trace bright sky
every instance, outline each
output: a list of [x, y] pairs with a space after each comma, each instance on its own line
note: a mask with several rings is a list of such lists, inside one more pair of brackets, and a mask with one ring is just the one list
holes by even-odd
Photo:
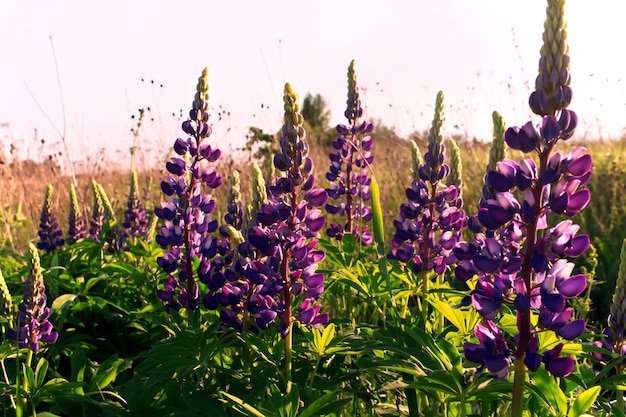
[[[490, 137], [492, 110], [501, 111], [508, 125], [523, 125], [529, 117], [527, 98], [535, 79], [545, 15], [545, 0], [509, 0], [285, 1], [141, 1], [109, 0], [103, 2], [30, 0], [0, 3], [0, 139], [5, 147], [15, 142], [24, 154], [44, 156], [59, 148], [60, 136], [39, 108], [38, 103], [61, 132], [64, 128], [62, 104], [65, 108], [66, 139], [72, 159], [78, 162], [105, 147], [107, 160], [118, 161], [127, 155], [132, 142], [133, 115], [139, 107], [151, 107], [150, 115], [140, 133], [140, 146], [162, 156], [180, 133], [178, 111], [189, 111], [197, 78], [204, 67], [210, 67], [211, 105], [217, 112], [226, 111], [221, 121], [214, 117], [214, 138], [223, 150], [243, 144], [248, 125], [275, 131], [281, 126], [281, 99], [284, 82], [290, 82], [303, 99], [307, 92], [323, 95], [332, 110], [332, 124], [343, 122], [347, 86], [346, 73], [350, 61], [354, 58], [366, 117], [396, 128], [402, 135], [429, 127], [436, 93], [441, 89], [446, 93], [448, 134], [467, 134], [485, 139]], [[571, 106], [580, 116], [579, 138], [620, 137], [626, 125], [626, 59], [623, 53], [626, 29], [622, 21], [626, 8], [624, 0], [568, 0], [567, 11], [574, 99]], [[58, 89], [53, 50], [56, 54], [62, 97]], [[36, 130], [38, 139], [46, 138], [46, 146], [33, 145]]]

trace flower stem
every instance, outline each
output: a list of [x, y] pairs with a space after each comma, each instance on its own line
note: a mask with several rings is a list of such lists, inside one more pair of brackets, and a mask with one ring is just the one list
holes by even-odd
[[523, 407], [525, 378], [526, 374], [526, 368], [522, 357], [515, 357], [515, 363], [514, 378], [512, 398], [512, 417], [522, 417]]
[[[622, 391], [618, 388], [616, 391], [616, 403], [618, 410], [622, 413], [624, 413], [624, 395]], [[616, 368], [616, 372], [618, 379], [622, 374], [623, 370], [623, 366], [619, 364]]]

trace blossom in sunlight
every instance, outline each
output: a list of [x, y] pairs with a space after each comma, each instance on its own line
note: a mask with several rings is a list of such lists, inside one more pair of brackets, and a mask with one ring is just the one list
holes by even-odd
[[75, 186], [72, 182], [70, 186], [69, 196], [70, 194], [70, 203], [68, 219], [68, 236], [67, 241], [71, 244], [86, 236], [86, 227], [78, 200]]
[[[517, 162], [504, 158], [504, 145], [499, 140], [490, 162], [477, 215], [467, 223], [475, 235], [470, 241], [458, 243], [454, 251], [458, 261], [455, 275], [462, 280], [478, 277], [471, 298], [473, 307], [486, 319], [496, 322], [505, 304], [517, 315], [518, 334], [507, 342], [517, 360], [523, 360], [529, 370], [534, 371], [543, 363], [548, 371], [556, 376], [567, 376], [575, 367], [571, 357], [561, 357], [561, 344], [546, 352], [538, 352], [537, 333], [550, 330], [565, 340], [573, 340], [585, 332], [585, 320], [575, 318], [573, 308], [568, 305], [569, 300], [581, 295], [587, 287], [587, 278], [581, 274], [572, 274], [575, 265], [566, 259], [580, 257], [590, 246], [589, 236], [578, 233], [580, 227], [568, 218], [578, 214], [590, 201], [590, 192], [585, 186], [591, 177], [592, 159], [584, 148], [578, 147], [565, 154], [555, 150], [558, 141], [571, 138], [577, 124], [577, 114], [566, 108], [571, 98], [568, 49], [564, 42], [566, 38], [562, 2], [550, 0], [536, 87], [530, 98], [531, 109], [542, 117], [538, 126], [530, 122], [521, 127], [509, 127], [504, 134], [504, 139], [509, 148], [526, 153], [536, 153], [539, 163], [530, 157]], [[567, 218], [551, 226], [547, 220], [551, 213]], [[494, 118], [494, 136], [501, 136], [495, 132], [501, 124]]]
[[169, 174], [161, 183], [161, 190], [170, 198], [155, 209], [155, 214], [165, 222], [155, 240], [164, 248], [163, 256], [157, 259], [158, 264], [169, 276], [161, 282], [157, 294], [164, 303], [166, 310], [184, 308], [195, 309], [200, 299], [199, 288], [196, 276], [203, 282], [208, 283], [214, 270], [211, 260], [218, 252], [218, 241], [212, 236], [219, 224], [210, 216], [216, 207], [216, 201], [203, 188], [214, 189], [221, 185], [222, 179], [210, 164], [216, 162], [220, 158], [221, 152], [206, 142], [213, 131], [209, 123], [208, 102], [208, 69], [205, 68], [199, 78], [193, 103], [187, 120], [182, 125], [182, 129], [189, 137], [185, 139], [180, 138], [175, 141], [173, 148], [177, 156], [171, 158], [165, 165]]
[[344, 113], [350, 125], [338, 125], [336, 129], [339, 135], [332, 143], [332, 150], [329, 156], [331, 163], [326, 177], [330, 182], [330, 187], [326, 190], [329, 197], [333, 201], [326, 204], [326, 209], [329, 214], [335, 214], [345, 219], [345, 224], [332, 223], [327, 230], [327, 236], [341, 241], [345, 233], [351, 233], [356, 238], [360, 238], [362, 245], [367, 246], [373, 242], [373, 235], [367, 231], [367, 223], [372, 221], [371, 208], [365, 204], [371, 198], [369, 190], [370, 178], [368, 174], [374, 159], [371, 153], [373, 142], [370, 134], [374, 127], [371, 123], [360, 120], [363, 112], [361, 105], [353, 60], [350, 64], [348, 71], [348, 90], [347, 109]]
[[29, 270], [24, 285], [24, 294], [22, 302], [18, 306], [15, 329], [7, 329], [7, 338], [19, 341], [19, 347], [27, 347], [34, 352], [38, 351], [40, 347], [40, 341], [50, 345], [58, 339], [58, 332], [53, 327], [49, 320], [50, 314], [50, 308], [46, 306], [47, 299], [45, 289], [37, 248], [33, 245], [29, 243], [28, 252], [28, 262]]
[[133, 236], [144, 236], [145, 234], [148, 221], [147, 215], [139, 196], [137, 175], [135, 171], [131, 171], [130, 182], [130, 189], [127, 204], [127, 208], [125, 212], [123, 227], [128, 235]]
[[53, 189], [52, 185], [48, 185], [46, 190], [45, 197], [41, 213], [39, 229], [38, 233], [39, 239], [37, 247], [49, 253], [59, 247], [63, 246], [65, 242], [63, 238], [63, 234], [56, 219], [56, 216], [53, 207], [52, 197]]
[[389, 259], [408, 262], [415, 273], [433, 271], [438, 275], [443, 275], [447, 266], [454, 264], [456, 260], [453, 249], [461, 237], [461, 233], [466, 217], [462, 207], [463, 203], [458, 185], [453, 182], [460, 182], [460, 176], [447, 186], [445, 182], [450, 174], [450, 168], [445, 162], [444, 147], [440, 131], [444, 120], [444, 100], [443, 93], [439, 92], [436, 102], [434, 118], [428, 137], [428, 149], [424, 156], [423, 164], [419, 166], [418, 173], [419, 178], [406, 190], [407, 203], [403, 203], [400, 208], [400, 217], [394, 221], [395, 233], [392, 239], [392, 249], [388, 256]]

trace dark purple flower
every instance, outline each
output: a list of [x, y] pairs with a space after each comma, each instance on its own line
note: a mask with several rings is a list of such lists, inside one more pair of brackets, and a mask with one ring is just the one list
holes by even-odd
[[[174, 145], [174, 150], [181, 157], [173, 157], [165, 166], [170, 175], [161, 184], [162, 191], [171, 198], [155, 210], [155, 215], [164, 220], [164, 226], [156, 238], [157, 243], [165, 249], [162, 257], [158, 258], [157, 262], [168, 275], [162, 282], [157, 293], [164, 303], [166, 310], [184, 308], [195, 309], [200, 301], [200, 289], [198, 279], [210, 288], [214, 281], [224, 280], [224, 259], [216, 256], [229, 254], [229, 246], [212, 235], [219, 225], [210, 216], [217, 206], [211, 195], [204, 193], [203, 187], [216, 188], [221, 184], [221, 179], [215, 170], [207, 164], [218, 159], [221, 153], [204, 142], [210, 135], [212, 130], [208, 122], [208, 70], [204, 69], [197, 85], [196, 92], [188, 120], [184, 122], [181, 129], [190, 136], [187, 140], [179, 138]], [[203, 301], [205, 305], [213, 305], [213, 293], [208, 293]], [[231, 315], [223, 309], [222, 314], [224, 319], [230, 320]], [[225, 298], [230, 299], [228, 294], [224, 293]]]
[[[330, 186], [324, 194], [334, 201], [325, 205], [329, 214], [337, 215], [345, 219], [345, 224], [332, 223], [326, 231], [328, 236], [337, 240], [341, 241], [346, 233], [350, 233], [361, 242], [364, 247], [371, 244], [373, 240], [372, 234], [367, 232], [367, 223], [371, 221], [371, 210], [366, 203], [371, 198], [369, 190], [370, 180], [369, 173], [374, 159], [371, 153], [373, 142], [369, 133], [373, 131], [373, 124], [360, 120], [363, 112], [361, 106], [353, 59], [348, 69], [348, 91], [347, 108], [344, 114], [348, 120], [348, 125], [338, 125], [336, 129], [339, 135], [332, 144], [332, 150], [329, 156], [331, 163], [326, 177], [330, 182]], [[313, 203], [322, 203], [316, 199], [306, 198]], [[315, 206], [320, 208], [325, 202]]]
[[44, 250], [48, 253], [65, 244], [65, 240], [63, 238], [63, 233], [60, 228], [56, 218], [52, 204], [52, 195], [53, 189], [52, 185], [48, 185], [45, 195], [44, 203], [42, 209], [38, 234], [39, 238], [37, 245], [38, 248]]
[[388, 255], [389, 259], [410, 263], [409, 267], [417, 274], [423, 274], [422, 289], [426, 292], [430, 278], [426, 273], [433, 270], [436, 275], [443, 275], [447, 266], [456, 263], [457, 259], [454, 249], [461, 239], [461, 232], [467, 219], [462, 208], [462, 201], [458, 187], [454, 184], [446, 185], [445, 181], [451, 170], [445, 163], [444, 148], [440, 131], [443, 121], [444, 104], [443, 93], [439, 92], [436, 103], [433, 124], [428, 136], [428, 150], [424, 157], [424, 163], [419, 169], [419, 176], [406, 191], [407, 203], [403, 203], [400, 208], [400, 217], [394, 221], [395, 233], [391, 242], [392, 248]]
[[137, 175], [135, 171], [132, 171], [130, 181], [130, 190], [127, 202], [127, 209], [125, 212], [125, 216], [123, 226], [127, 234], [131, 236], [144, 236], [146, 232], [146, 228], [148, 221], [147, 215], [139, 196], [138, 187]]
[[24, 294], [23, 299], [18, 308], [15, 328], [7, 329], [7, 338], [19, 341], [19, 347], [27, 347], [34, 352], [38, 351], [40, 347], [40, 341], [50, 345], [58, 339], [58, 332], [54, 330], [52, 325], [49, 321], [50, 313], [50, 308], [46, 306], [47, 300], [39, 257], [37, 250], [32, 244], [29, 244], [28, 251], [28, 261], [29, 271], [24, 284]]

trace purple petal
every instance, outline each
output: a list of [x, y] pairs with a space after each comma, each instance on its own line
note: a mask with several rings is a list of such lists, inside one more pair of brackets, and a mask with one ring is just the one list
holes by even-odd
[[586, 324], [584, 319], [579, 319], [571, 322], [562, 327], [557, 331], [558, 335], [562, 337], [567, 340], [572, 340], [580, 336], [585, 330]]
[[568, 357], [557, 358], [549, 361], [546, 365], [546, 370], [556, 377], [567, 377], [573, 372], [574, 368], [574, 362], [573, 358], [568, 356]]
[[587, 279], [585, 275], [579, 274], [568, 278], [563, 280], [557, 280], [556, 285], [557, 290], [564, 296], [568, 298], [576, 297], [582, 293], [586, 288], [587, 286]]

